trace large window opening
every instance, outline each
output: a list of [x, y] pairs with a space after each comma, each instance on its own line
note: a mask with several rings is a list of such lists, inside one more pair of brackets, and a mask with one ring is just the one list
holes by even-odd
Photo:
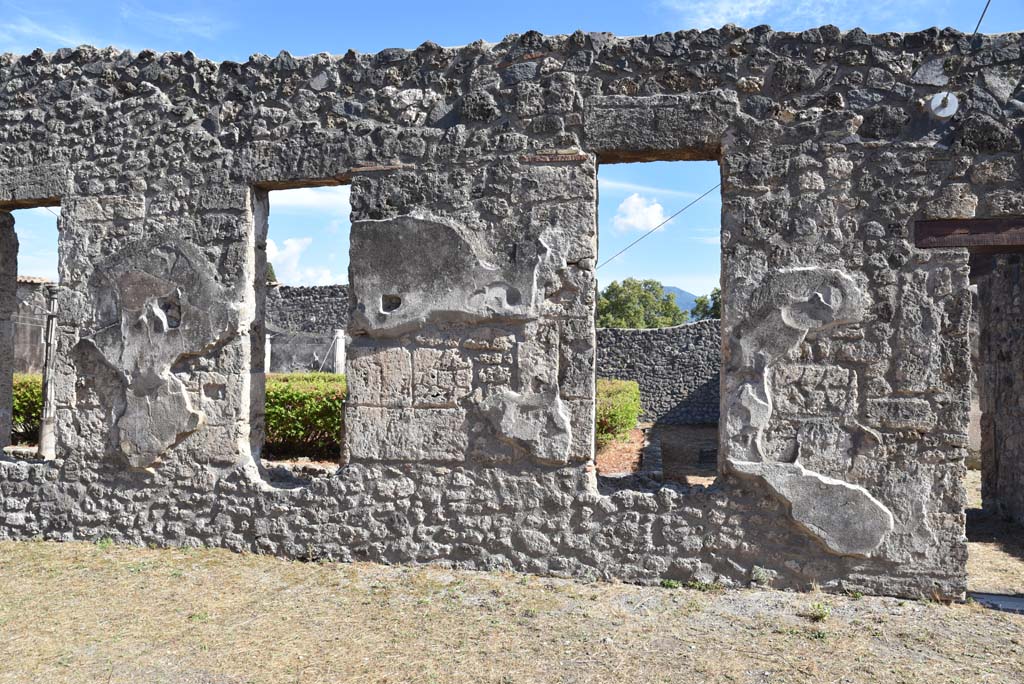
[[265, 266], [257, 277], [259, 328], [254, 334], [253, 349], [262, 377], [253, 383], [263, 385], [263, 405], [254, 407], [263, 426], [263, 445], [254, 445], [263, 464], [273, 478], [300, 481], [333, 473], [338, 467], [344, 434], [343, 404], [347, 393], [344, 374], [348, 297], [348, 267], [350, 220], [349, 185], [272, 191], [267, 194], [266, 236], [263, 244], [257, 244], [257, 263], [265, 254]]
[[716, 161], [656, 161], [652, 162], [603, 164], [599, 168], [598, 220], [600, 253], [598, 258], [597, 367], [599, 412], [615, 393], [605, 379], [635, 381], [639, 386], [642, 410], [638, 426], [617, 438], [600, 437], [595, 460], [604, 485], [610, 489], [636, 475], [654, 481], [672, 481], [689, 485], [710, 485], [717, 476], [719, 411], [721, 224], [720, 168]]
[[5, 455], [16, 458], [35, 459], [55, 458], [54, 415], [48, 378], [55, 346], [56, 287], [58, 275], [58, 230], [59, 208], [45, 206], [13, 211], [0, 217], [0, 314], [0, 394], [9, 398], [0, 425]]

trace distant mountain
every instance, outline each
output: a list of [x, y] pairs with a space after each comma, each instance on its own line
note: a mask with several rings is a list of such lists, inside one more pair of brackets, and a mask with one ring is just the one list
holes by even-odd
[[675, 299], [677, 304], [681, 310], [688, 312], [693, 308], [695, 301], [697, 295], [691, 293], [674, 286], [664, 286], [664, 291], [667, 293], [671, 293], [675, 294]]

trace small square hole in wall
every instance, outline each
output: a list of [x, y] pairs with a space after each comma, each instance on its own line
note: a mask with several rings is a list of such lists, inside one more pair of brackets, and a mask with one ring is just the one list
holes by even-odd
[[47, 399], [51, 389], [47, 381], [48, 370], [56, 349], [55, 288], [58, 278], [58, 224], [60, 208], [56, 205], [11, 211], [14, 222], [14, 232], [5, 231], [0, 237], [0, 317], [4, 322], [0, 334], [6, 337], [0, 344], [0, 354], [10, 350], [13, 355], [10, 363], [0, 363], [6, 377], [0, 383], [11, 381], [11, 424], [9, 444], [4, 434], [6, 455], [17, 458], [51, 458], [55, 456], [53, 410]]
[[272, 191], [268, 193], [265, 274], [257, 284], [257, 292], [263, 289], [262, 339], [253, 339], [254, 361], [265, 374], [265, 402], [262, 415], [265, 439], [259, 457], [273, 478], [299, 481], [333, 473], [339, 464], [343, 434], [343, 406], [346, 390], [344, 376], [348, 294], [348, 269], [350, 226], [350, 185], [337, 185]]
[[596, 459], [599, 474], [612, 477], [633, 472], [689, 484], [710, 484], [717, 475], [720, 339], [721, 194], [719, 164], [714, 161], [655, 161], [651, 162], [603, 164], [599, 167], [598, 224], [599, 228], [597, 342], [598, 413], [615, 390], [609, 379], [637, 381], [643, 409], [639, 425], [623, 438], [599, 438]]

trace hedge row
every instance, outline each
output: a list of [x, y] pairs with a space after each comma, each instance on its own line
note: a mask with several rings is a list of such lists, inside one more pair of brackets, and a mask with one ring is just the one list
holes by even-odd
[[[268, 374], [266, 380], [266, 451], [269, 458], [301, 455], [332, 458], [338, 456], [344, 432], [343, 406], [348, 391], [344, 375], [324, 373], [295, 373], [291, 374]], [[623, 439], [636, 424], [641, 410], [638, 384], [633, 381], [597, 379], [596, 440], [599, 447], [617, 439]], [[13, 409], [13, 442], [20, 443], [36, 443], [42, 414], [42, 380], [39, 374], [16, 374], [14, 378]]]
[[625, 439], [629, 431], [636, 427], [641, 410], [639, 385], [636, 381], [605, 379], [597, 379], [597, 388], [595, 439], [598, 447], [604, 446], [612, 441]]
[[339, 458], [344, 428], [344, 403], [347, 393], [346, 377], [342, 374], [320, 373], [295, 373], [291, 374], [268, 374], [266, 380], [266, 450], [269, 458], [300, 455], [335, 459]]
[[43, 405], [42, 374], [19, 374], [14, 374], [13, 383], [12, 420], [12, 444], [20, 444], [33, 445], [37, 443], [42, 417]]

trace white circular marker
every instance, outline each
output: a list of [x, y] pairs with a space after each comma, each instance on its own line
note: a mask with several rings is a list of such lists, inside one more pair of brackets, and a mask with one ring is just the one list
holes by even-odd
[[946, 91], [934, 94], [929, 100], [927, 104], [927, 108], [931, 116], [940, 120], [947, 120], [953, 117], [958, 110], [959, 105], [959, 101], [956, 95]]

